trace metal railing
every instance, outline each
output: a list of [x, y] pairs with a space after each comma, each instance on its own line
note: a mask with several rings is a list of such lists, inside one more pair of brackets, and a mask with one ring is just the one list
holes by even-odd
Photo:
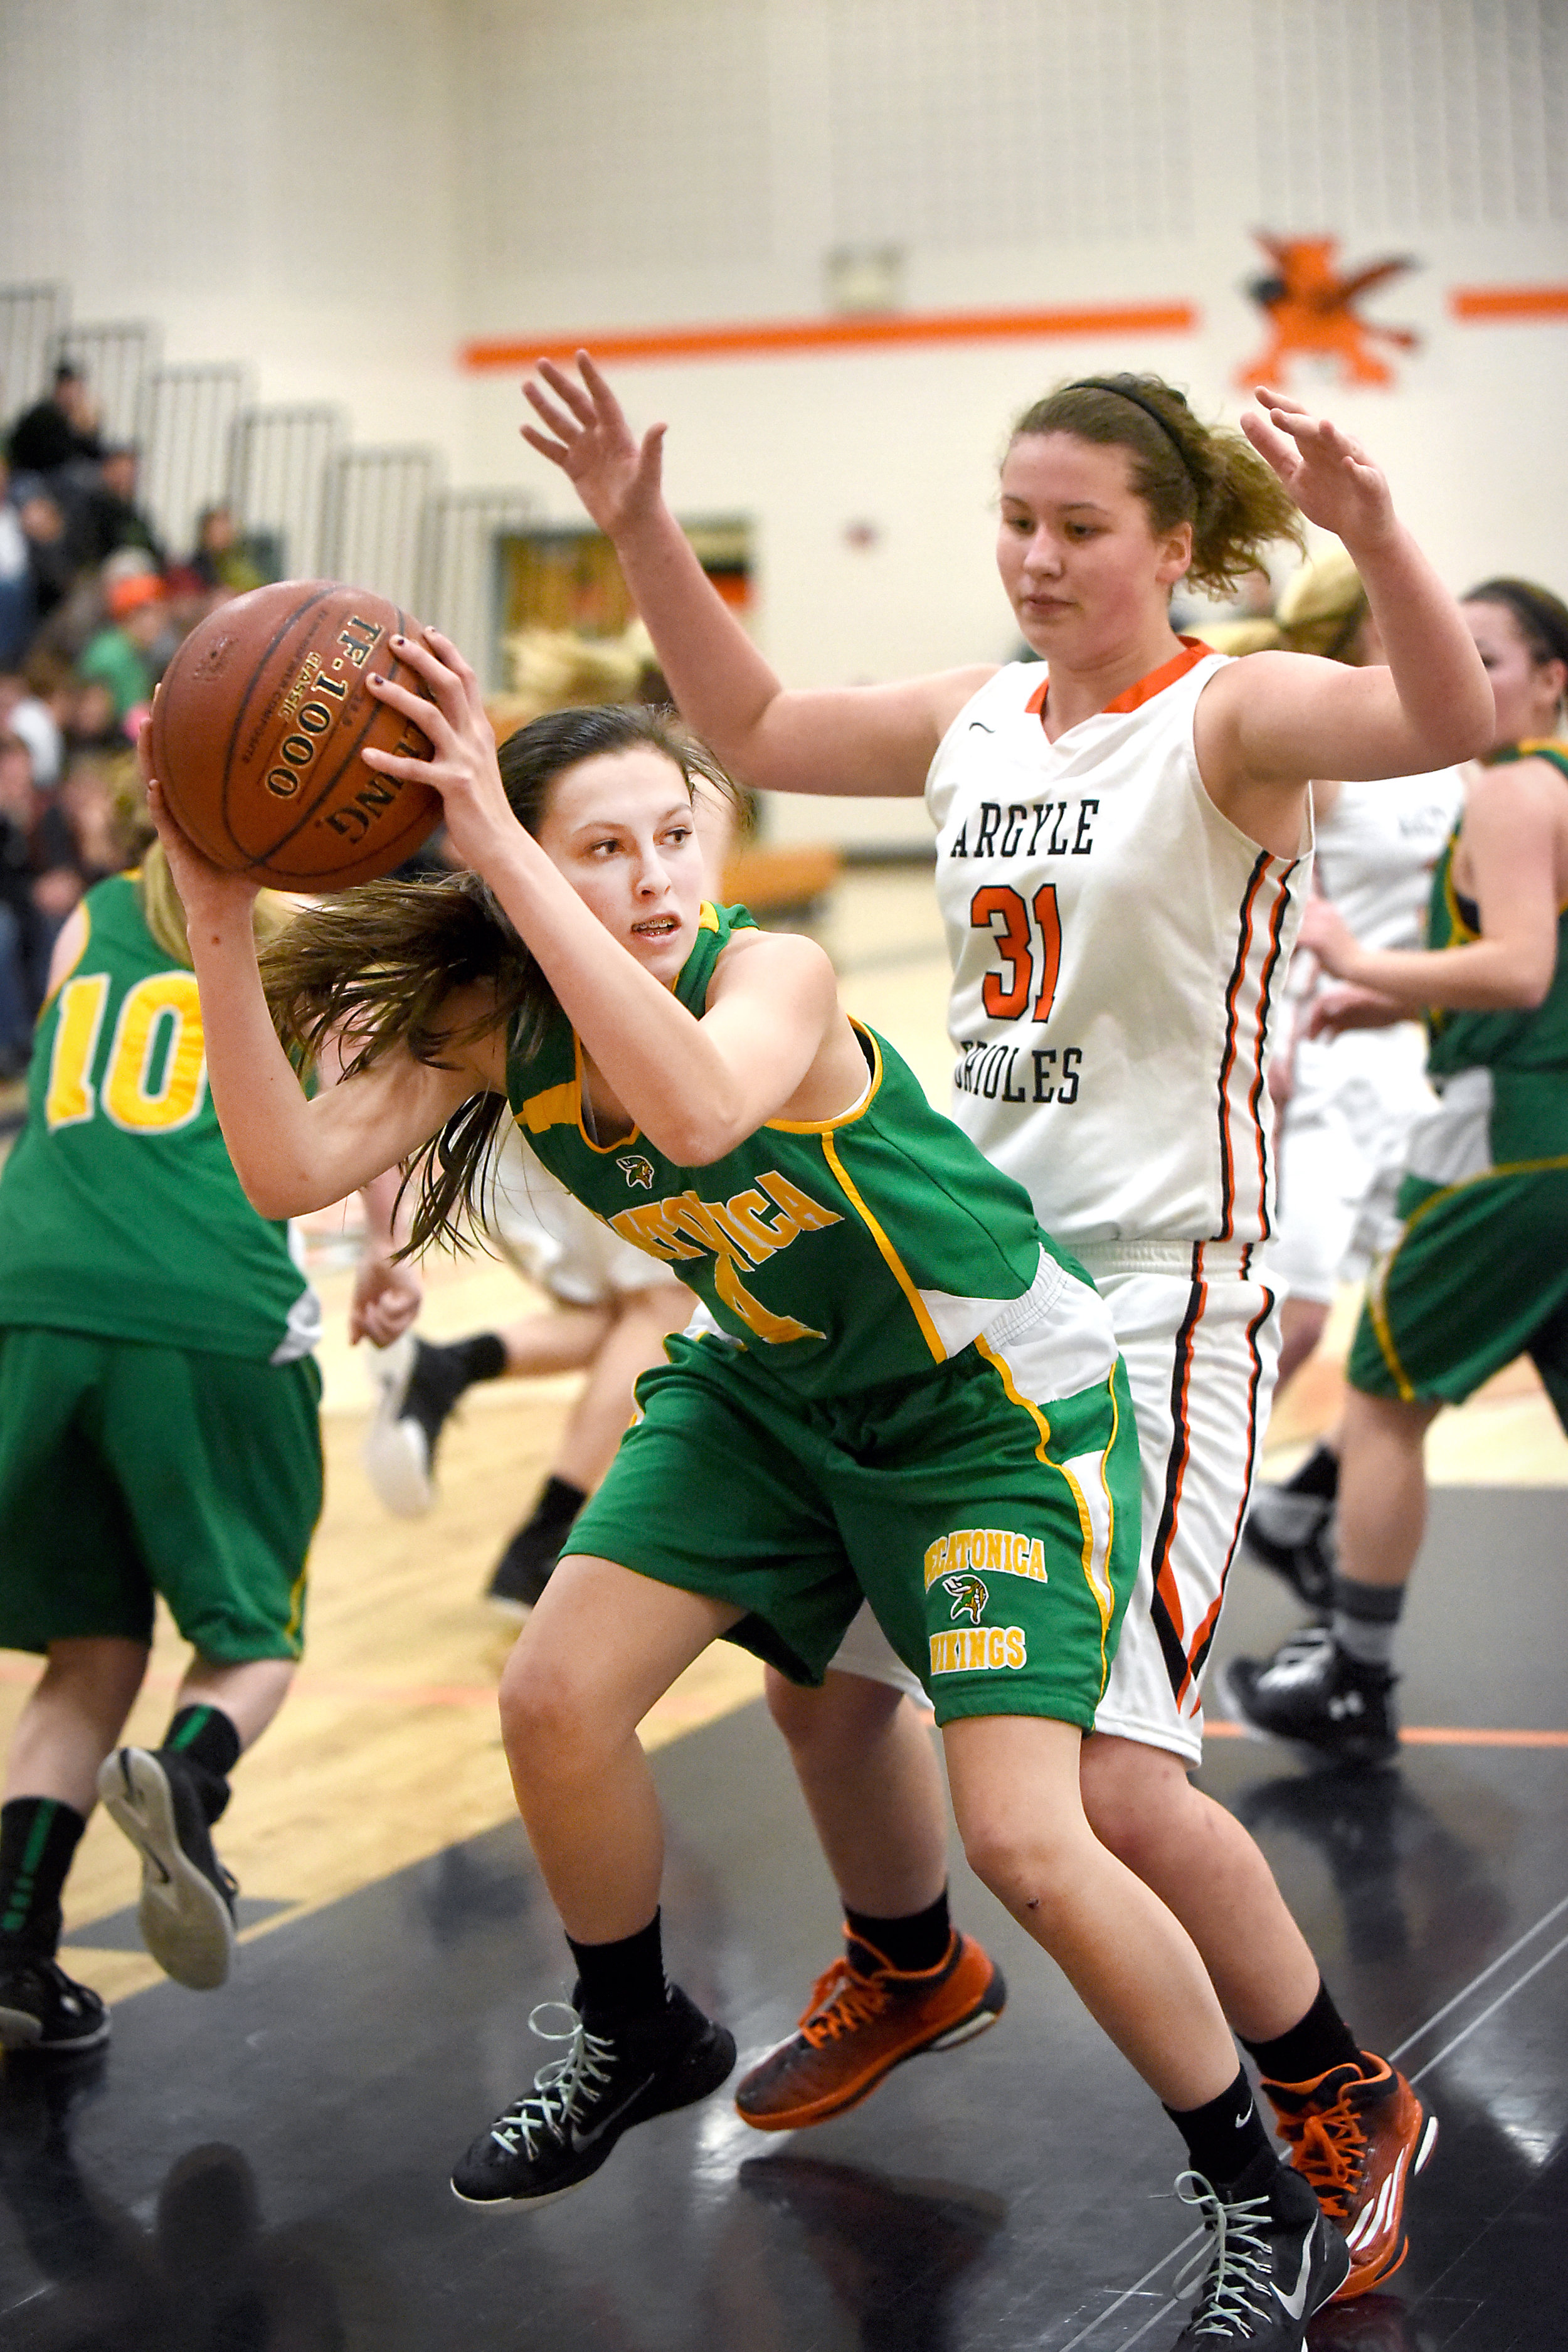
[[237, 364], [158, 368], [148, 376], [144, 390], [139, 498], [153, 518], [172, 556], [180, 557], [194, 547], [198, 518], [205, 509], [230, 501], [231, 444], [247, 387], [247, 370]]
[[61, 327], [68, 313], [67, 289], [59, 283], [36, 283], [0, 288], [0, 426], [5, 429], [48, 389]]

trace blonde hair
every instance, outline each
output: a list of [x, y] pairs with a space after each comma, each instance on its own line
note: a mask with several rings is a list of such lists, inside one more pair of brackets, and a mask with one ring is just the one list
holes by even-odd
[[[185, 914], [162, 843], [155, 838], [147, 846], [138, 871], [132, 877], [137, 888], [139, 906], [149, 932], [163, 952], [188, 969], [193, 966]], [[264, 949], [281, 935], [294, 917], [295, 906], [281, 894], [263, 889], [253, 906], [252, 923], [258, 950]]]

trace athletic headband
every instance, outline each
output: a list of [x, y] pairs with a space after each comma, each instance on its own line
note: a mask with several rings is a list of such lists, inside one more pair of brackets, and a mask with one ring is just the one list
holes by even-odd
[[1081, 389], [1099, 389], [1128, 401], [1141, 409], [1156, 425], [1173, 447], [1195, 494], [1199, 489], [1199, 485], [1184, 446], [1171, 424], [1151, 402], [1140, 394], [1115, 381], [1097, 378], [1078, 380], [1063, 387], [1064, 391]]

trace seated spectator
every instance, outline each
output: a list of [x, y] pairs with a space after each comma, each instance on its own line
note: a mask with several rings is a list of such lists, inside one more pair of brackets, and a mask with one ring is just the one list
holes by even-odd
[[0, 669], [9, 670], [24, 657], [35, 633], [38, 618], [34, 593], [28, 541], [13, 496], [9, 468], [0, 457]]
[[55, 369], [51, 392], [19, 416], [10, 433], [6, 453], [12, 470], [47, 477], [81, 459], [99, 461], [103, 454], [98, 410], [79, 367], [62, 360]]
[[49, 957], [57, 934], [82, 893], [75, 844], [66, 814], [36, 789], [28, 748], [20, 736], [0, 731], [0, 1076], [15, 1076], [26, 1064], [33, 1024], [43, 999]]
[[165, 568], [165, 554], [149, 517], [137, 502], [139, 452], [134, 444], [121, 443], [107, 448], [99, 467], [96, 483], [84, 495], [79, 547], [86, 562], [100, 567], [122, 549], [141, 550], [159, 573]]
[[[100, 755], [74, 758], [58, 791], [58, 804], [68, 824], [73, 849], [73, 862], [80, 887], [84, 891], [99, 881], [124, 869], [129, 861], [130, 845], [113, 770], [117, 761]], [[130, 752], [121, 755], [121, 765], [130, 765]]]
[[204, 590], [220, 589], [237, 595], [263, 584], [263, 573], [244, 548], [234, 515], [230, 506], [221, 503], [206, 507], [198, 518], [195, 545], [184, 567]]
[[163, 581], [155, 573], [137, 572], [111, 580], [107, 597], [110, 623], [89, 641], [78, 664], [78, 677], [85, 682], [99, 682], [110, 689], [115, 724], [121, 727], [131, 712], [150, 703], [160, 669], [152, 652], [163, 634], [167, 617]]
[[69, 665], [40, 649], [34, 649], [17, 670], [0, 670], [0, 726], [23, 737], [32, 753], [34, 779], [39, 790], [51, 793], [59, 784], [65, 767], [63, 721], [70, 674]]
[[64, 603], [83, 569], [82, 561], [72, 542], [62, 504], [41, 476], [20, 473], [12, 477], [11, 496], [25, 541], [35, 630]]

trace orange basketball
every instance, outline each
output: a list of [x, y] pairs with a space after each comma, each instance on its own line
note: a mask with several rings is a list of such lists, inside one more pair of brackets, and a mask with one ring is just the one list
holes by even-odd
[[423, 695], [424, 681], [391, 652], [391, 635], [416, 636], [420, 624], [376, 593], [329, 582], [292, 581], [263, 586], [220, 606], [195, 629], [176, 652], [155, 698], [153, 715], [152, 767], [181, 826], [214, 864], [282, 888], [307, 892], [340, 888], [385, 874], [407, 857], [441, 821], [441, 796], [423, 782], [404, 783], [372, 770], [359, 756], [366, 746], [422, 760], [432, 754], [425, 734], [372, 696], [363, 681], [374, 671]]

